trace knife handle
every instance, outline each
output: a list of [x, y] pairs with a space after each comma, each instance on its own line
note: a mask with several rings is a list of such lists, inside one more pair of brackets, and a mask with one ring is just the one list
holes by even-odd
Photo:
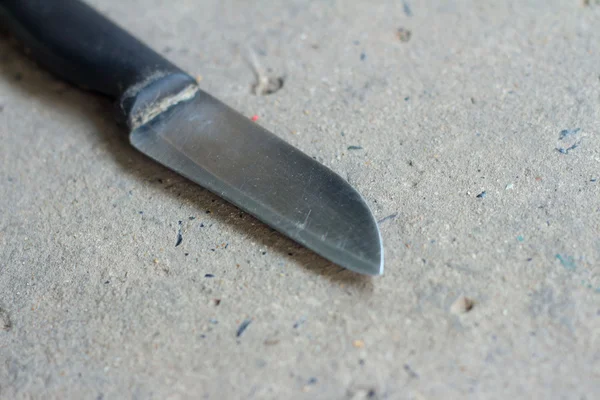
[[0, 0], [0, 18], [16, 38], [24, 44], [28, 53], [49, 70], [63, 79], [83, 88], [99, 92], [119, 101], [120, 108], [132, 129], [148, 118], [148, 109], [154, 107], [163, 99], [180, 95], [181, 91], [198, 90], [194, 79], [88, 5], [79, 0]]

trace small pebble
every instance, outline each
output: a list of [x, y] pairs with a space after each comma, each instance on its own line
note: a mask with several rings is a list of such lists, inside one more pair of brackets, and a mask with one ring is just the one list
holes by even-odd
[[457, 314], [461, 314], [469, 312], [474, 306], [474, 302], [473, 300], [469, 298], [464, 296], [460, 296], [459, 298], [455, 300], [450, 309], [453, 313]]

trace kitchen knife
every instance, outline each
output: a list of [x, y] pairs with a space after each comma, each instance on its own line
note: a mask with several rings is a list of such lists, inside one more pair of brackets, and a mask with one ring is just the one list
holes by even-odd
[[377, 224], [365, 201], [345, 180], [324, 166], [200, 89], [194, 79], [89, 6], [78, 0], [0, 0], [0, 17], [9, 30], [25, 45], [27, 52], [53, 73], [74, 84], [109, 96], [117, 101], [119, 112], [131, 131], [129, 137], [132, 145], [146, 155], [234, 204], [275, 229], [338, 265], [363, 274], [378, 275], [383, 273], [383, 248]]

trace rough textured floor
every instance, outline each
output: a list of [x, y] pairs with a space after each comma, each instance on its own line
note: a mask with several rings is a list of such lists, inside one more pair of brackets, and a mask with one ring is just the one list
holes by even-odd
[[[90, 0], [95, 6], [202, 81], [201, 87], [245, 114], [347, 178], [365, 197], [380, 222], [386, 257], [385, 276], [370, 279], [347, 272], [304, 249], [215, 196], [144, 157], [129, 146], [125, 130], [116, 126], [111, 102], [62, 83], [28, 60], [8, 35], [0, 36], [0, 398], [140, 399], [391, 399], [478, 398], [592, 399], [600, 397], [600, 33], [600, 6], [595, 0], [483, 1], [386, 1]], [[274, 81], [256, 89], [256, 68]], [[180, 220], [183, 242], [175, 247]], [[241, 323], [251, 322], [238, 338]]]

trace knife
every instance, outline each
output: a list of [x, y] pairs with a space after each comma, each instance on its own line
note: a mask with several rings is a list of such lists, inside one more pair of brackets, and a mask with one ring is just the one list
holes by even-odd
[[383, 274], [383, 247], [377, 223], [361, 195], [338, 175], [273, 134], [200, 89], [193, 78], [80, 0], [0, 0], [0, 18], [16, 38], [24, 44], [27, 53], [54, 74], [80, 87], [106, 95], [117, 101], [119, 118], [125, 121], [130, 130], [129, 138], [132, 145], [147, 156], [232, 203], [287, 236], [336, 264], [361, 274], [378, 275]]

